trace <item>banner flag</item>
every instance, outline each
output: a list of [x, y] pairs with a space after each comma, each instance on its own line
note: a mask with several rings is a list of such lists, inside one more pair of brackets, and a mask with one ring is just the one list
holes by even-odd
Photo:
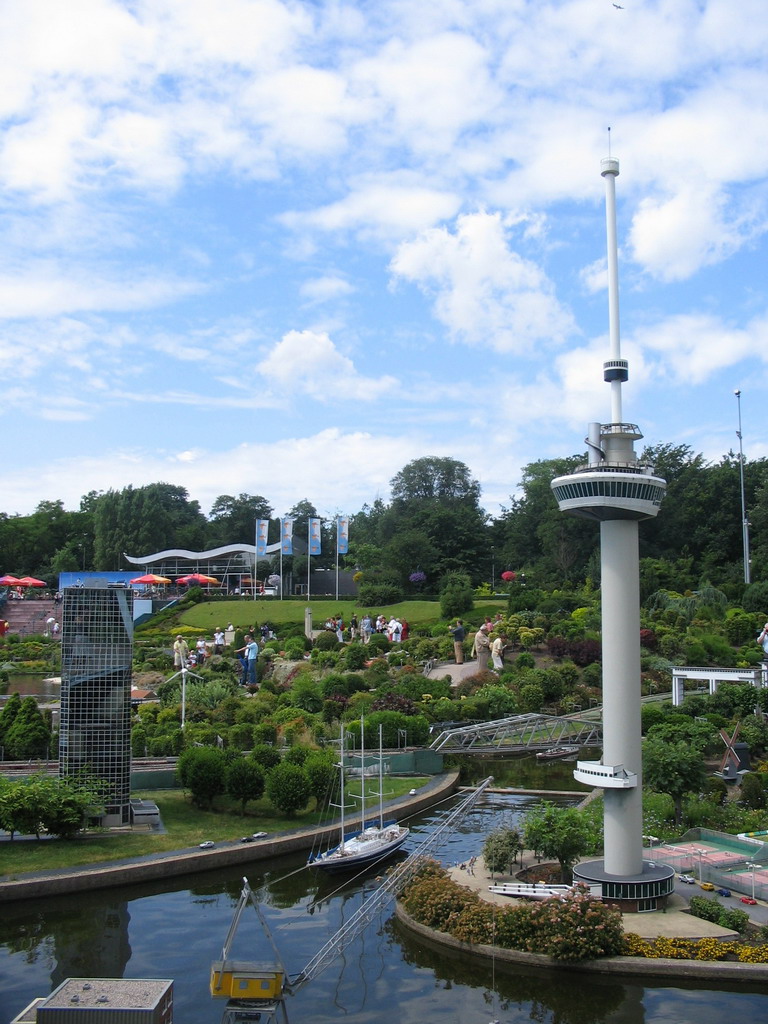
[[266, 557], [266, 553], [268, 533], [269, 520], [261, 519], [256, 521], [256, 552], [257, 558], [262, 558]]
[[349, 517], [343, 516], [337, 517], [337, 554], [348, 554], [349, 529]]
[[281, 519], [281, 553], [284, 555], [292, 555], [293, 519], [287, 518]]
[[310, 555], [321, 555], [321, 522], [320, 518], [309, 518], [309, 542], [308, 547]]

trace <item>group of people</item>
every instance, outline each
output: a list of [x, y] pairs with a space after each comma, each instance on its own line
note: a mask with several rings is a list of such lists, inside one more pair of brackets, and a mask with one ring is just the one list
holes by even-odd
[[[179, 670], [202, 666], [211, 655], [223, 655], [226, 644], [226, 633], [234, 633], [234, 628], [230, 622], [226, 631], [218, 626], [214, 632], [212, 642], [207, 640], [204, 636], [200, 636], [192, 648], [182, 634], [177, 635], [173, 648], [174, 668]], [[243, 646], [234, 651], [240, 663], [240, 684], [244, 686], [257, 686], [257, 660], [259, 652], [259, 645], [256, 639], [256, 628], [252, 625], [245, 637]], [[269, 625], [265, 624], [261, 628], [261, 637], [264, 642], [274, 635]]]
[[[487, 618], [478, 629], [475, 635], [472, 648], [472, 656], [477, 659], [479, 671], [487, 670], [491, 662], [495, 671], [501, 671], [504, 666], [504, 652], [508, 644], [508, 637], [501, 627], [503, 616], [499, 612], [494, 620]], [[455, 625], [448, 627], [454, 643], [454, 654], [456, 664], [464, 664], [464, 642], [468, 633], [461, 619], [457, 619]], [[492, 642], [490, 636], [495, 630], [496, 635]]]
[[[406, 640], [409, 634], [409, 626], [407, 621], [394, 616], [388, 620], [384, 615], [380, 614], [374, 618], [370, 613], [366, 613], [360, 621], [354, 612], [350, 619], [348, 632], [349, 640], [354, 641], [359, 638], [367, 645], [373, 633], [386, 635], [390, 642], [398, 643]], [[340, 643], [345, 641], [345, 624], [341, 614], [331, 616], [326, 620], [324, 628], [335, 633]]]

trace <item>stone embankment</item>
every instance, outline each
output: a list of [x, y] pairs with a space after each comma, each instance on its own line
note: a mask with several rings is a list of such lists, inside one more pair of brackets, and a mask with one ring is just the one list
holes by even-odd
[[[214, 869], [246, 866], [256, 862], [310, 849], [338, 833], [338, 823], [320, 829], [311, 828], [270, 835], [265, 839], [246, 844], [237, 841], [223, 843], [207, 850], [197, 848], [57, 871], [29, 873], [12, 879], [0, 879], [0, 904], [18, 900], [73, 893], [87, 889], [106, 888], [149, 881]], [[385, 807], [387, 816], [400, 820], [430, 808], [453, 793], [457, 789], [458, 772], [435, 778], [413, 795], [388, 803]]]

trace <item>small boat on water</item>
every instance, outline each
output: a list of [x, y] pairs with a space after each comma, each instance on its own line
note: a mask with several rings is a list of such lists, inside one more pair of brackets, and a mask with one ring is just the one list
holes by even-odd
[[578, 753], [579, 749], [579, 745], [565, 745], [567, 746], [554, 747], [541, 751], [536, 754], [536, 759], [542, 761], [558, 759], [572, 756]]
[[[361, 821], [363, 826], [361, 831], [345, 834], [344, 810], [345, 800], [345, 779], [343, 727], [340, 748], [340, 807], [341, 813], [340, 840], [337, 846], [325, 852], [311, 855], [308, 862], [311, 866], [330, 872], [360, 868], [380, 861], [397, 851], [407, 840], [410, 830], [394, 821], [385, 822], [383, 818], [383, 773], [382, 734], [380, 725], [379, 730], [378, 786], [379, 810], [377, 823], [366, 825], [365, 800], [365, 762], [364, 749], [361, 749]], [[361, 739], [363, 734], [364, 726], [361, 719]]]

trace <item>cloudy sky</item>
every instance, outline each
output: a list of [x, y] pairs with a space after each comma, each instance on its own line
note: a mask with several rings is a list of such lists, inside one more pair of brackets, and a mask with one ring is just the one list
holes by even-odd
[[280, 515], [306, 497], [324, 514], [351, 513], [388, 491], [391, 477], [410, 460], [425, 455], [452, 456], [469, 465], [491, 513], [508, 504], [527, 462], [583, 451], [587, 422], [610, 419], [609, 387], [602, 381], [602, 362], [608, 356], [603, 156], [617, 156], [622, 352], [631, 365], [622, 415], [642, 428], [647, 443], [687, 444], [714, 460], [738, 446], [736, 388], [740, 388], [745, 452], [750, 459], [768, 455], [768, 7], [760, 0], [544, 0], [28, 0], [0, 4], [0, 364], [3, 379], [1, 512], [28, 513], [42, 500], [62, 499], [73, 510], [85, 492], [162, 481], [183, 485], [205, 510], [219, 493], [261, 493]]

